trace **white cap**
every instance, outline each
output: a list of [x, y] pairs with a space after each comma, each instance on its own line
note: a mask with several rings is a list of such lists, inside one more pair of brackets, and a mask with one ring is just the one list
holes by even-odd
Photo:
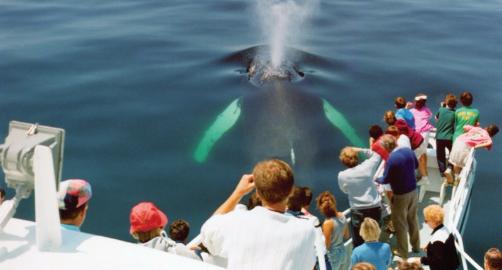
[[420, 95], [415, 97], [415, 101], [423, 100], [427, 100], [427, 96], [425, 95]]

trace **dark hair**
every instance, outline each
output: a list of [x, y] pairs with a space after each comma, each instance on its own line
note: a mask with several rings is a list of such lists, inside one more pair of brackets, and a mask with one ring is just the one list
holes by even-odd
[[375, 124], [375, 125], [370, 126], [369, 131], [369, 136], [372, 138], [376, 140], [382, 135], [383, 135], [383, 131], [381, 127], [380, 126]]
[[177, 242], [182, 242], [184, 243], [188, 237], [190, 229], [189, 223], [187, 221], [183, 220], [176, 220], [170, 225], [169, 230], [169, 237], [173, 240]]
[[76, 208], [60, 209], [59, 210], [60, 219], [63, 220], [70, 220], [74, 219], [84, 211], [87, 205], [87, 203], [85, 203], [79, 207]]
[[461, 103], [465, 106], [469, 106], [471, 105], [473, 101], [473, 97], [471, 93], [467, 91], [464, 91], [460, 96]]
[[4, 198], [5, 197], [5, 193], [6, 194], [4, 189], [0, 187], [0, 198]]
[[247, 205], [246, 205], [248, 210], [250, 210], [256, 207], [257, 206], [261, 206], [262, 204], [261, 200], [258, 196], [256, 192], [256, 191], [252, 193], [249, 196]]
[[338, 213], [336, 206], [336, 200], [334, 196], [331, 192], [327, 191], [323, 191], [325, 192], [320, 193], [316, 199], [317, 205], [318, 208], [323, 215], [328, 218], [337, 217]]
[[299, 187], [297, 187], [295, 186], [291, 195], [288, 199], [288, 210], [295, 211], [301, 211], [302, 205], [303, 207], [304, 197], [304, 191]]
[[455, 95], [451, 94], [447, 94], [449, 95], [446, 95], [445, 99], [445, 103], [448, 107], [453, 108], [455, 108], [457, 104], [457, 101]]
[[397, 97], [395, 100], [395, 102], [396, 108], [400, 109], [405, 107], [406, 106], [406, 102], [405, 98], [401, 97]]
[[490, 248], [485, 254], [484, 258], [491, 270], [498, 270], [502, 269], [502, 254], [500, 250], [496, 248]]
[[495, 124], [490, 124], [486, 129], [488, 133], [490, 136], [491, 137], [495, 136], [499, 131], [498, 125], [497, 127]]
[[311, 203], [313, 196], [312, 190], [308, 187], [302, 187], [302, 189], [304, 193], [304, 200], [302, 204], [303, 207], [309, 206]]

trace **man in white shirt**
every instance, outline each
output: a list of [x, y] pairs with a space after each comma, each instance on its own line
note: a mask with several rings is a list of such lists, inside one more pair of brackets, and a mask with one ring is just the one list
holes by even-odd
[[[271, 269], [312, 270], [315, 264], [315, 230], [310, 221], [296, 218], [284, 214], [286, 210], [288, 197], [292, 190], [294, 183], [293, 172], [288, 164], [279, 160], [267, 160], [256, 164], [252, 174], [243, 175], [238, 185], [228, 199], [217, 209], [215, 213], [203, 226], [201, 230], [201, 238], [203, 244], [211, 254], [227, 258], [228, 262], [227, 269]], [[255, 187], [263, 206], [258, 206], [249, 211], [232, 211], [244, 195], [252, 191]]]

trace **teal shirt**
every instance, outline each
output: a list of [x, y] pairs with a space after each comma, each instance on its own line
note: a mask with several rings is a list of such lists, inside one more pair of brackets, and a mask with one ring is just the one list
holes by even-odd
[[447, 107], [441, 107], [436, 115], [438, 119], [437, 121], [436, 128], [437, 129], [436, 134], [436, 139], [443, 140], [452, 140], [455, 128], [455, 110]]
[[479, 121], [479, 111], [476, 109], [469, 106], [464, 106], [456, 110], [455, 115], [455, 129], [453, 137], [453, 141], [454, 140], [459, 136], [464, 133], [463, 128], [465, 125], [469, 125], [476, 126], [476, 125]]
[[61, 227], [67, 230], [76, 231], [80, 232], [80, 228], [76, 226], [67, 224], [61, 224]]
[[389, 244], [380, 242], [365, 242], [365, 243], [355, 248], [352, 253], [351, 262], [351, 267], [357, 263], [362, 262], [368, 262], [374, 265], [377, 270], [387, 270], [391, 264], [392, 260], [391, 250]]

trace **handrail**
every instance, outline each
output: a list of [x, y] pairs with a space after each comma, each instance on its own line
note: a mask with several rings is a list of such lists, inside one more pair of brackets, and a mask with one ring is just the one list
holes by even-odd
[[478, 270], [483, 270], [483, 268], [466, 253], [463, 247], [463, 241], [461, 236], [457, 228], [453, 228], [452, 232], [455, 237], [455, 246], [458, 252], [460, 253], [462, 261], [462, 268], [464, 269], [468, 269], [467, 266], [466, 260], [475, 268]]
[[470, 194], [472, 179], [471, 181], [472, 172], [475, 167], [475, 161], [474, 157], [475, 151], [473, 147], [470, 152], [465, 165], [460, 174], [460, 180], [456, 192], [452, 196], [450, 207], [447, 218], [448, 229], [451, 231], [455, 238], [455, 245], [457, 250], [460, 254], [463, 269], [467, 269], [467, 261], [477, 270], [482, 270], [484, 269], [466, 253], [464, 247], [462, 237], [458, 229], [461, 217], [465, 211], [465, 203], [464, 203]]

